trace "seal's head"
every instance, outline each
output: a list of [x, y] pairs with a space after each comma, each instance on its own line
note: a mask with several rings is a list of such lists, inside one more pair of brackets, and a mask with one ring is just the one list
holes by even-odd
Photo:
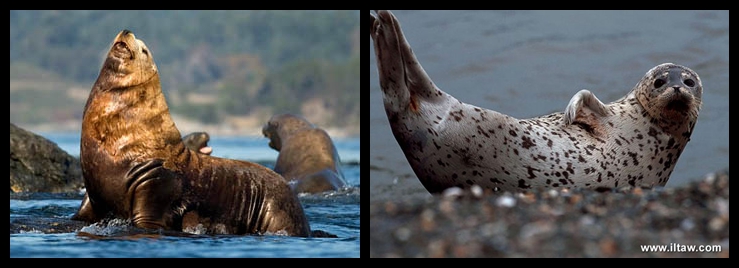
[[302, 129], [311, 129], [316, 127], [302, 117], [290, 114], [281, 114], [272, 116], [268, 123], [263, 126], [263, 135], [270, 140], [269, 146], [275, 150], [280, 151], [282, 142], [281, 139], [285, 138]]
[[157, 76], [157, 68], [153, 60], [151, 53], [143, 41], [136, 39], [135, 35], [130, 30], [122, 30], [116, 37], [103, 65], [99, 78], [106, 80], [97, 82], [103, 90], [109, 90], [134, 86], [143, 84], [153, 79]]
[[665, 63], [657, 66], [648, 71], [636, 87], [637, 98], [639, 102], [649, 114], [653, 118], [662, 121], [674, 123], [692, 121], [696, 119], [702, 103], [702, 84], [698, 75], [692, 70], [686, 67], [670, 63]]

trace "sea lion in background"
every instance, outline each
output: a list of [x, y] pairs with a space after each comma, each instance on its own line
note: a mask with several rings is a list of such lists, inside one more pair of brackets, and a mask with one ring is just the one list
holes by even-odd
[[210, 155], [212, 152], [212, 148], [207, 145], [209, 141], [209, 137], [208, 133], [204, 132], [194, 132], [187, 135], [182, 138], [184, 143], [186, 147], [199, 153]]
[[290, 114], [273, 115], [263, 129], [264, 136], [270, 139], [269, 146], [279, 152], [277, 161], [274, 170], [292, 183], [293, 190], [297, 193], [316, 193], [336, 190], [344, 187], [346, 183], [340, 168], [340, 161], [338, 153], [329, 135], [322, 129], [316, 127], [302, 117]]
[[127, 29], [117, 35], [88, 98], [83, 116], [80, 157], [85, 184], [89, 198], [87, 206], [83, 203], [76, 217], [92, 222], [109, 216], [131, 219], [134, 225], [141, 228], [161, 228], [169, 230], [202, 230], [209, 234], [254, 234], [273, 233], [301, 236], [310, 236], [310, 228], [300, 202], [282, 177], [266, 167], [250, 162], [212, 157], [186, 149], [179, 132], [171, 118], [160, 84], [157, 68], [147, 47]]
[[388, 11], [378, 11], [376, 16], [371, 13], [371, 34], [374, 44], [385, 109], [394, 135], [416, 175], [429, 192], [438, 193], [449, 187], [457, 186], [464, 188], [476, 185], [492, 189], [519, 191], [534, 188], [578, 187], [591, 188], [610, 188], [628, 185], [639, 187], [665, 186], [677, 160], [691, 136], [701, 105], [702, 85], [699, 76], [689, 68], [671, 63], [661, 64], [649, 70], [626, 96], [606, 105], [601, 102], [589, 90], [583, 90], [574, 95], [565, 111], [531, 119], [517, 119], [498, 112], [463, 103], [437, 88], [418, 62], [403, 34], [395, 16]]

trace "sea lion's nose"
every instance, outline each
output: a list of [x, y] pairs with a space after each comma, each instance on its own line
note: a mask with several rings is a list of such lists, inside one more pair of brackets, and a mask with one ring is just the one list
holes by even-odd
[[122, 31], [122, 35], [124, 35], [124, 36], [133, 32], [129, 31], [131, 30], [125, 29]]

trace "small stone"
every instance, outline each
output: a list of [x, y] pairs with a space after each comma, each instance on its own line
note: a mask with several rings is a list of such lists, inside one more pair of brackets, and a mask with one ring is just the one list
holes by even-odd
[[510, 207], [508, 208], [515, 206], [516, 202], [516, 199], [512, 197], [509, 193], [505, 193], [505, 194], [501, 196], [496, 199], [496, 205], [500, 207]]
[[483, 188], [476, 184], [471, 186], [470, 190], [473, 196], [477, 198], [481, 198], [483, 193]]
[[720, 231], [723, 227], [725, 224], [725, 220], [720, 217], [715, 217], [711, 219], [709, 223], [709, 228], [713, 231]]
[[407, 228], [401, 227], [395, 231], [395, 237], [399, 240], [404, 242], [408, 240], [410, 237], [411, 233], [409, 229]]
[[421, 214], [420, 216], [421, 220], [421, 229], [426, 232], [434, 230], [436, 226], [434, 219], [435, 213], [433, 210], [429, 209], [425, 209]]
[[463, 194], [463, 190], [461, 188], [457, 187], [451, 187], [446, 189], [442, 192], [442, 196], [445, 198], [455, 198], [460, 196]]
[[710, 183], [708, 184], [713, 184], [715, 182], [716, 178], [716, 174], [712, 172], [713, 173], [708, 173], [705, 178], [705, 182]]

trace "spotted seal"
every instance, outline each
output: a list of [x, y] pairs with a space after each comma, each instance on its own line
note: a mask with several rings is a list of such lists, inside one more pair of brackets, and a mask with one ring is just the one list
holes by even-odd
[[689, 68], [671, 63], [660, 64], [649, 70], [626, 96], [605, 105], [590, 90], [582, 90], [574, 95], [564, 111], [530, 119], [517, 119], [501, 113], [464, 103], [436, 87], [416, 58], [402, 32], [398, 20], [390, 11], [379, 11], [370, 16], [371, 28], [385, 108], [392, 131], [416, 175], [429, 192], [438, 193], [449, 187], [455, 186], [464, 188], [476, 185], [493, 189], [516, 191], [538, 188], [575, 187], [596, 188], [605, 187], [610, 188], [628, 185], [646, 187], [665, 185], [694, 128], [701, 105], [702, 84], [698, 75]]
[[310, 228], [301, 204], [284, 179], [278, 174], [263, 166], [249, 162], [208, 156], [186, 148], [171, 116], [160, 86], [159, 75], [151, 53], [143, 42], [137, 39], [131, 31], [124, 30], [115, 37], [97, 80], [93, 86], [84, 109], [81, 135], [80, 154], [81, 166], [88, 197], [84, 200], [74, 218], [91, 222], [110, 217], [130, 219], [135, 226], [148, 229], [183, 230], [196, 230], [209, 234], [255, 234], [272, 233], [296, 236], [310, 236]]

